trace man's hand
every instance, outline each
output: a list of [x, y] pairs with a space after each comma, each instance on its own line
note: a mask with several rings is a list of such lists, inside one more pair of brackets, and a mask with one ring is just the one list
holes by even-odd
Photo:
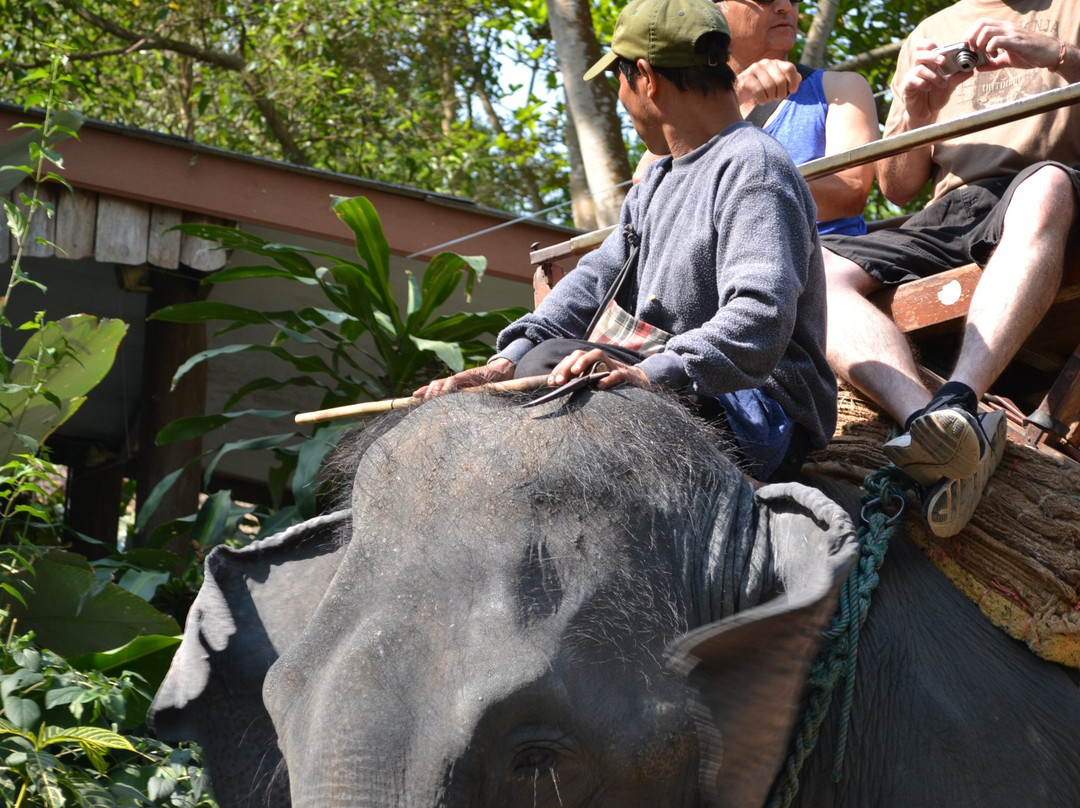
[[463, 371], [447, 378], [435, 380], [415, 391], [412, 395], [427, 400], [456, 390], [483, 385], [487, 383], [507, 380], [513, 377], [515, 365], [505, 358], [498, 358], [483, 366]]
[[587, 374], [597, 362], [603, 362], [611, 372], [597, 383], [597, 389], [606, 389], [625, 384], [645, 388], [650, 386], [649, 379], [640, 368], [620, 362], [610, 357], [600, 349], [595, 348], [588, 351], [580, 350], [574, 351], [556, 365], [549, 376], [547, 382], [550, 387], [562, 386], [574, 378]]
[[786, 98], [797, 90], [802, 79], [795, 65], [790, 61], [773, 59], [763, 59], [753, 63], [737, 75], [735, 87], [737, 99], [744, 117], [750, 113], [755, 106]]
[[901, 131], [914, 129], [934, 122], [937, 114], [946, 103], [957, 85], [972, 77], [973, 73], [960, 71], [945, 78], [938, 68], [946, 62], [945, 56], [934, 52], [939, 46], [933, 41], [924, 39], [916, 42], [913, 65], [902, 78], [899, 87], [906, 114], [906, 124]]
[[993, 70], [1009, 67], [1023, 69], [1054, 68], [1058, 66], [1062, 43], [1053, 37], [1021, 27], [1013, 23], [988, 20], [980, 20], [965, 39], [972, 48], [984, 51], [989, 59], [988, 63], [977, 70], [982, 71]]

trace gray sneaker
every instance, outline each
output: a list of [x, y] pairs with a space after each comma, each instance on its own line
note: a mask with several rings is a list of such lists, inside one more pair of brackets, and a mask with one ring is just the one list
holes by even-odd
[[969, 477], [977, 471], [986, 439], [976, 417], [961, 408], [947, 407], [920, 415], [905, 433], [884, 444], [882, 448], [886, 456], [918, 484], [924, 487], [932, 486], [942, 479], [957, 479]]
[[989, 439], [983, 450], [976, 471], [970, 476], [958, 479], [944, 479], [931, 488], [925, 497], [923, 509], [925, 519], [932, 533], [943, 538], [954, 536], [967, 525], [973, 514], [987, 483], [1002, 460], [1007, 440], [1007, 424], [1004, 411], [998, 410], [980, 416], [981, 430]]

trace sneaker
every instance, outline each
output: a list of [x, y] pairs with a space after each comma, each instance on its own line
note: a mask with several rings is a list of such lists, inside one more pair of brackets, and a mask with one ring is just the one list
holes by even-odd
[[882, 448], [886, 456], [918, 484], [924, 487], [932, 486], [942, 479], [957, 479], [969, 477], [976, 472], [986, 439], [976, 417], [962, 408], [947, 407], [925, 413], [914, 420], [907, 432], [884, 444]]
[[979, 419], [981, 430], [989, 439], [983, 450], [976, 471], [970, 476], [958, 479], [944, 479], [931, 488], [925, 497], [923, 509], [925, 519], [932, 533], [943, 538], [954, 536], [966, 526], [973, 514], [987, 483], [1002, 460], [1007, 440], [1007, 424], [1004, 411], [999, 410], [982, 415]]

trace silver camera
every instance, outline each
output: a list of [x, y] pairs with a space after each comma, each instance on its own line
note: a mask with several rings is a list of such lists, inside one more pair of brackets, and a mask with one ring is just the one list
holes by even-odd
[[970, 72], [989, 61], [984, 51], [970, 49], [965, 42], [959, 42], [935, 49], [934, 53], [945, 55], [945, 62], [939, 66], [940, 73], [944, 76], [949, 76], [959, 72]]

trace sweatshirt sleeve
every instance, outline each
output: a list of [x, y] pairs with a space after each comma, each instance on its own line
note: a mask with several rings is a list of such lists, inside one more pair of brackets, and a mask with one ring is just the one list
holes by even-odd
[[496, 340], [497, 355], [505, 356], [516, 364], [528, 349], [546, 340], [559, 338], [586, 339], [585, 331], [604, 297], [626, 260], [628, 249], [622, 233], [622, 225], [630, 221], [627, 207], [633, 202], [629, 194], [623, 207], [620, 227], [607, 237], [600, 247], [584, 256], [573, 271], [569, 272], [552, 290], [535, 311], [522, 317], [502, 330]]

